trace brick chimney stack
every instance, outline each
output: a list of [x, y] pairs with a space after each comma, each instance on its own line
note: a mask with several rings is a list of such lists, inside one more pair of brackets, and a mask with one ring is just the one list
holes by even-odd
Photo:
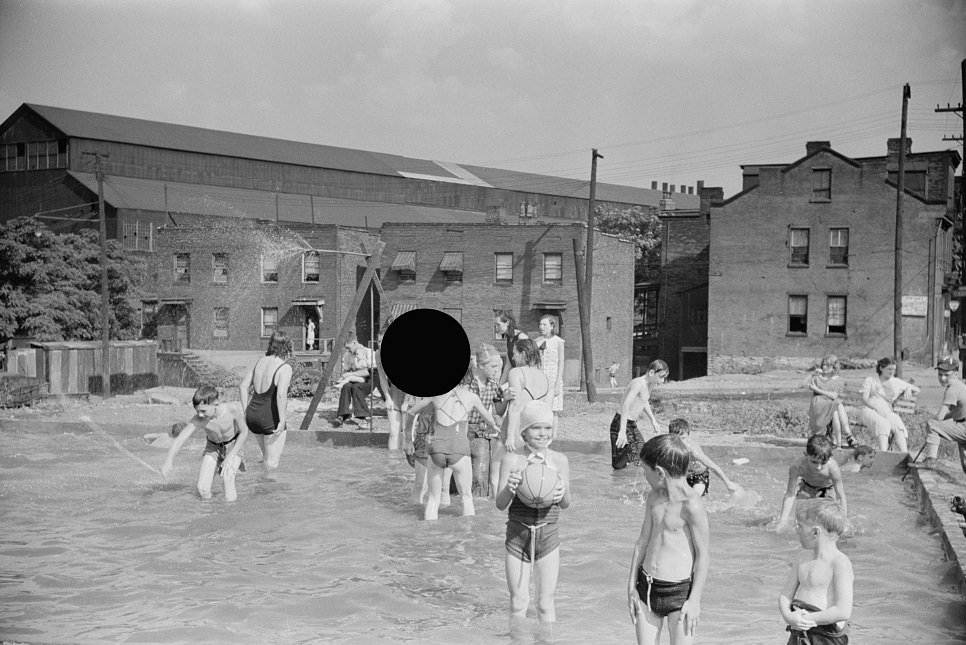
[[811, 155], [819, 150], [832, 147], [829, 141], [810, 141], [806, 143], [806, 155]]

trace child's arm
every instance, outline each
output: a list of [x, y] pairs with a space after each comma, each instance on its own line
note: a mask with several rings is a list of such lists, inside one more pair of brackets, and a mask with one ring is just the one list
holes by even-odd
[[734, 493], [741, 488], [729, 479], [721, 468], [709, 457], [704, 453], [700, 446], [692, 443], [691, 447], [693, 455], [710, 470], [723, 481], [730, 492]]
[[482, 403], [479, 397], [474, 393], [470, 392], [470, 399], [471, 407], [475, 409], [482, 417], [495, 431], [499, 432], [499, 427], [496, 423], [493, 417]]
[[519, 371], [515, 372], [511, 371], [508, 382], [512, 398], [509, 404], [507, 412], [508, 418], [505, 444], [508, 451], [512, 452], [516, 451], [522, 440], [519, 436], [519, 424], [521, 411], [524, 404], [521, 400], [519, 396], [523, 388], [523, 375]]
[[821, 395], [833, 400], [837, 399], [839, 396], [837, 392], [830, 390], [826, 390], [820, 387], [817, 382], [819, 377], [815, 374], [809, 382], [808, 387], [816, 394]]
[[847, 501], [844, 486], [844, 482], [841, 470], [837, 462], [833, 460], [829, 460], [829, 471], [837, 497], [839, 503], [842, 509], [843, 514], [847, 517]]
[[620, 420], [618, 434], [616, 441], [616, 447], [619, 449], [627, 445], [627, 425], [630, 415], [630, 407], [633, 400], [641, 394], [643, 389], [645, 401], [647, 397], [647, 389], [645, 381], [643, 378], [632, 379], [626, 391], [620, 407]]
[[789, 468], [789, 475], [785, 495], [783, 499], [780, 516], [776, 530], [782, 530], [789, 520], [796, 496], [799, 476], [799, 469], [796, 463]]
[[193, 417], [184, 427], [173, 441], [169, 449], [164, 462], [161, 467], [161, 474], [164, 479], [167, 479], [173, 468], [173, 459], [198, 426], [197, 417]]
[[650, 500], [653, 490], [648, 496], [645, 502], [645, 511], [640, 534], [633, 550], [627, 589], [628, 599], [628, 608], [633, 625], [637, 623], [638, 613], [642, 611], [640, 598], [637, 592], [638, 570], [646, 554], [652, 531], [652, 520], [650, 508]]
[[498, 491], [495, 498], [495, 503], [499, 511], [505, 510], [512, 500], [515, 495], [518, 485], [521, 480], [521, 474], [522, 466], [520, 462], [523, 458], [519, 455], [508, 453], [501, 459], [498, 486]]
[[433, 397], [426, 397], [419, 400], [412, 404], [408, 411], [409, 415], [417, 416], [419, 413], [433, 402]]
[[685, 635], [693, 635], [700, 615], [700, 603], [709, 567], [709, 529], [707, 512], [703, 503], [700, 499], [690, 499], [685, 506], [685, 519], [690, 527], [694, 557], [692, 585], [689, 596], [681, 608], [681, 618], [683, 622]]
[[850, 619], [853, 605], [853, 588], [854, 574], [850, 560], [845, 555], [840, 553], [832, 562], [832, 585], [834, 590], [835, 604], [829, 606], [821, 611], [808, 613], [808, 618], [818, 625], [826, 625]]
[[554, 466], [558, 471], [558, 484], [554, 491], [553, 498], [554, 503], [557, 503], [561, 509], [565, 509], [570, 506], [572, 500], [570, 490], [569, 467], [569, 461], [567, 457], [561, 453], [554, 452]]
[[787, 624], [794, 629], [801, 631], [806, 631], [816, 626], [817, 623], [811, 618], [811, 615], [799, 610], [792, 610], [791, 603], [800, 585], [798, 574], [798, 564], [797, 560], [792, 565], [779, 597], [779, 607], [782, 617]]

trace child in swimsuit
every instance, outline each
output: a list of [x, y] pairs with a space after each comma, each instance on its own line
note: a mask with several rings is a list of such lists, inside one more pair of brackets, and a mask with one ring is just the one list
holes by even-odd
[[610, 438], [612, 457], [612, 469], [619, 470], [624, 468], [630, 463], [637, 463], [645, 440], [637, 425], [638, 420], [643, 414], [652, 426], [652, 433], [659, 433], [663, 430], [652, 409], [649, 401], [652, 387], [664, 383], [669, 374], [669, 368], [663, 360], [658, 359], [651, 362], [645, 374], [632, 380], [625, 391], [619, 411], [615, 415], [610, 426]]
[[848, 455], [840, 465], [841, 471], [852, 473], [859, 472], [866, 469], [870, 469], [873, 465], [876, 454], [876, 450], [871, 446], [862, 444], [855, 447], [851, 455]]
[[452, 470], [462, 502], [462, 516], [475, 515], [472, 491], [472, 470], [468, 432], [468, 419], [470, 410], [476, 410], [487, 424], [494, 430], [499, 429], [493, 418], [483, 405], [478, 396], [469, 390], [469, 385], [474, 377], [470, 367], [459, 385], [448, 393], [419, 401], [409, 410], [409, 414], [417, 414], [431, 403], [435, 410], [435, 421], [432, 439], [430, 443], [427, 476], [429, 489], [424, 514], [425, 520], [436, 520], [443, 490], [444, 471], [448, 468]]
[[197, 389], [193, 396], [195, 414], [173, 440], [161, 469], [162, 476], [167, 480], [173, 469], [173, 459], [196, 429], [203, 428], [207, 438], [197, 482], [197, 490], [204, 500], [212, 497], [212, 484], [215, 474], [220, 474], [223, 478], [226, 502], [238, 499], [235, 484], [235, 473], [245, 470], [242, 458], [242, 449], [249, 433], [241, 406], [238, 402], [220, 403], [217, 389], [211, 386], [202, 386]]
[[840, 466], [832, 457], [833, 448], [830, 440], [824, 435], [813, 435], [808, 439], [804, 457], [790, 466], [787, 486], [776, 530], [781, 531], [787, 528], [796, 499], [807, 499], [819, 497], [836, 497], [843, 511], [847, 513], [847, 503]]
[[848, 621], [852, 615], [854, 571], [850, 559], [837, 548], [837, 540], [849, 524], [844, 509], [834, 501], [825, 499], [802, 500], [796, 512], [797, 532], [803, 550], [793, 564], [779, 598], [780, 611], [790, 633], [787, 645], [848, 645]]
[[[569, 461], [565, 455], [549, 449], [553, 432], [553, 411], [547, 403], [540, 401], [530, 401], [524, 406], [520, 415], [524, 448], [522, 453], [506, 453], [500, 463], [499, 489], [495, 499], [498, 510], [509, 509], [505, 545], [505, 569], [510, 598], [510, 618], [519, 619], [525, 617], [529, 602], [529, 580], [532, 567], [536, 585], [536, 608], [540, 622], [555, 622], [554, 594], [559, 571], [559, 535], [557, 522], [560, 510], [568, 508], [571, 502], [569, 479]], [[557, 485], [552, 494], [553, 505], [539, 510], [526, 505], [517, 496], [516, 492], [521, 480], [521, 472], [531, 463], [543, 463], [558, 472]]]
[[689, 486], [693, 488], [702, 496], [706, 496], [709, 490], [710, 478], [710, 472], [714, 472], [725, 484], [731, 494], [737, 494], [742, 488], [730, 480], [719, 466], [709, 457], [705, 454], [701, 447], [690, 438], [690, 428], [687, 420], [678, 418], [668, 423], [669, 433], [680, 437], [690, 451], [690, 460], [686, 480]]
[[633, 551], [628, 582], [628, 607], [632, 622], [635, 626], [638, 644], [657, 645], [666, 619], [671, 644], [690, 645], [699, 619], [701, 597], [707, 576], [709, 563], [709, 528], [707, 512], [699, 494], [685, 481], [691, 454], [680, 437], [662, 433], [645, 442], [640, 455], [646, 479], [650, 487], [645, 503], [645, 513], [640, 534]]

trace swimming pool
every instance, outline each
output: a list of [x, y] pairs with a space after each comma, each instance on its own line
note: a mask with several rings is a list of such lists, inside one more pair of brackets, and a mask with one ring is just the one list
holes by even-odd
[[[531, 643], [634, 642], [625, 602], [627, 567], [642, 517], [643, 476], [631, 470], [612, 473], [608, 455], [570, 453], [575, 504], [561, 516], [561, 571], [556, 600], [559, 623], [542, 631], [531, 618], [519, 631], [508, 628], [503, 562], [504, 513], [479, 500], [476, 517], [457, 517], [458, 498], [436, 523], [422, 522], [419, 511], [407, 503], [412, 471], [404, 460], [392, 459], [380, 448], [336, 448], [318, 443], [312, 433], [292, 434], [277, 481], [262, 480], [256, 467], [238, 478], [239, 501], [226, 505], [217, 482], [214, 500], [201, 501], [193, 489], [203, 441], [193, 437], [179, 456], [171, 483], [163, 485], [155, 474], [80, 424], [25, 428], [0, 432], [0, 638], [27, 642], [302, 643]], [[912, 491], [887, 472], [852, 475], [846, 484], [857, 534], [841, 541], [856, 570], [853, 634], [856, 642], [961, 643], [966, 639], [966, 610], [937, 538], [919, 514]], [[740, 454], [752, 460], [738, 468], [723, 449], [706, 448], [744, 488], [761, 493], [765, 501], [752, 508], [725, 508], [720, 481], [712, 480], [711, 563], [697, 643], [784, 643], [784, 628], [776, 600], [790, 560], [798, 548], [795, 535], [777, 535], [766, 528], [779, 505], [788, 463], [768, 458], [776, 449]], [[165, 452], [147, 445], [140, 437], [117, 427], [108, 431], [137, 457], [156, 466]], [[258, 460], [254, 444], [245, 450], [251, 463]], [[801, 449], [788, 449], [789, 460]]]

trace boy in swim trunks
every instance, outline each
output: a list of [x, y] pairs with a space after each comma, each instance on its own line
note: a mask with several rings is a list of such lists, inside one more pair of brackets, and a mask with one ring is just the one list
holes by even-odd
[[612, 453], [612, 468], [616, 470], [623, 469], [630, 463], [636, 463], [644, 441], [643, 437], [637, 426], [638, 419], [645, 414], [654, 434], [664, 431], [651, 408], [649, 400], [652, 387], [665, 382], [670, 370], [664, 361], [657, 359], [650, 364], [645, 374], [632, 380], [625, 392], [619, 411], [615, 414], [610, 427], [610, 438]]
[[813, 435], [808, 439], [804, 457], [793, 464], [789, 469], [788, 482], [777, 527], [778, 532], [787, 528], [796, 499], [806, 499], [820, 497], [835, 497], [841, 506], [843, 512], [847, 514], [847, 503], [841, 471], [838, 463], [832, 457], [833, 450], [831, 442], [825, 435]]
[[710, 478], [710, 472], [714, 472], [725, 484], [731, 494], [735, 494], [741, 491], [741, 487], [730, 480], [723, 471], [711, 458], [707, 456], [699, 445], [690, 438], [690, 426], [686, 420], [679, 418], [671, 421], [668, 426], [669, 433], [680, 437], [690, 451], [690, 460], [686, 480], [689, 486], [693, 488], [702, 496], [706, 496], [709, 490]]
[[[514, 619], [524, 619], [529, 603], [529, 580], [532, 567], [536, 585], [536, 607], [539, 620], [544, 623], [555, 622], [554, 594], [559, 572], [559, 511], [570, 507], [569, 461], [564, 454], [549, 449], [553, 434], [553, 411], [547, 403], [538, 400], [525, 403], [520, 415], [521, 435], [524, 442], [523, 452], [507, 452], [500, 461], [499, 486], [495, 501], [500, 511], [509, 508], [505, 542], [505, 574], [510, 596], [510, 616]], [[522, 472], [530, 463], [542, 463], [557, 471], [557, 484], [552, 493], [552, 504], [545, 508], [534, 508], [523, 503], [517, 495], [517, 489], [522, 479]]]
[[846, 472], [855, 473], [872, 467], [876, 454], [876, 450], [871, 446], [862, 444], [855, 447], [851, 455], [848, 455], [840, 465], [841, 471]]
[[197, 490], [203, 499], [211, 498], [212, 481], [216, 473], [223, 477], [226, 501], [234, 501], [237, 497], [234, 480], [237, 472], [245, 470], [241, 452], [249, 433], [241, 403], [236, 402], [220, 403], [218, 390], [211, 386], [200, 386], [193, 395], [195, 414], [173, 440], [161, 469], [162, 476], [167, 480], [173, 469], [173, 459], [196, 429], [203, 428], [207, 440], [197, 481]]
[[650, 487], [645, 503], [645, 513], [640, 534], [633, 551], [627, 591], [629, 613], [636, 630], [637, 644], [657, 645], [666, 619], [671, 645], [691, 645], [699, 617], [701, 597], [709, 568], [709, 528], [707, 512], [699, 494], [685, 481], [691, 453], [679, 437], [662, 433], [645, 442], [640, 454], [646, 480]]
[[854, 576], [851, 561], [837, 547], [837, 540], [847, 527], [848, 521], [844, 509], [833, 500], [817, 498], [801, 501], [796, 512], [797, 532], [803, 550], [793, 564], [779, 598], [779, 609], [790, 633], [787, 645], [848, 645], [848, 621], [852, 613]]

